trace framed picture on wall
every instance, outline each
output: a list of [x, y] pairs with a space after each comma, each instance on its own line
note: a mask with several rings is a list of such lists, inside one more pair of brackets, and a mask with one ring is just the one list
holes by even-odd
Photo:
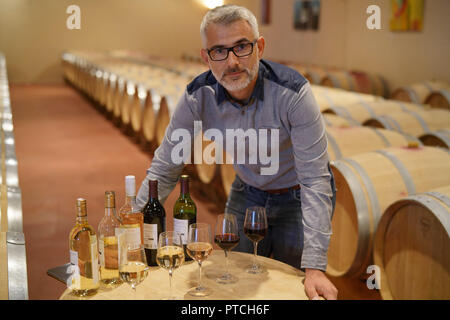
[[390, 27], [391, 31], [421, 31], [423, 27], [424, 4], [424, 0], [391, 0], [391, 16]]
[[319, 30], [320, 6], [320, 0], [296, 0], [294, 3], [294, 28], [300, 30]]
[[261, 23], [266, 25], [271, 23], [271, 0], [261, 0]]

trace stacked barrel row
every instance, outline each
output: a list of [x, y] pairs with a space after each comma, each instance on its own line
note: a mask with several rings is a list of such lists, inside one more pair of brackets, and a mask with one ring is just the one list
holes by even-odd
[[[390, 205], [427, 192], [440, 193], [439, 188], [450, 185], [448, 148], [422, 146], [430, 141], [420, 141], [424, 133], [450, 128], [449, 113], [445, 110], [432, 109], [424, 105], [388, 100], [376, 95], [353, 92], [334, 88], [312, 85], [312, 89], [325, 122], [328, 141], [328, 149], [338, 189], [336, 207], [333, 219], [333, 234], [330, 241], [328, 273], [333, 276], [360, 278], [364, 275], [366, 267], [373, 262], [372, 256], [376, 231], [379, 224], [386, 227], [382, 230], [389, 232], [390, 223], [382, 223], [383, 217], [393, 216], [384, 214]], [[232, 165], [201, 164], [194, 167], [194, 172], [202, 183], [201, 188], [228, 195], [235, 173]], [[111, 73], [126, 80], [125, 74], [129, 74], [134, 67], [128, 64], [132, 60], [126, 59], [120, 62], [120, 66], [106, 65], [99, 60], [95, 63], [97, 71], [92, 72], [85, 70], [81, 71], [85, 76], [91, 74], [90, 79], [107, 79], [93, 82], [100, 85], [105, 104], [115, 96], [112, 92], [124, 92], [124, 84], [117, 86], [111, 78]], [[390, 283], [404, 278], [390, 271], [397, 270], [386, 257], [376, 262], [384, 272], [381, 280], [383, 297], [400, 299], [408, 297], [409, 288], [402, 287], [400, 291], [394, 292]], [[445, 297], [445, 291], [436, 291], [435, 296], [426, 296], [431, 293], [428, 286], [424, 285], [420, 288], [412, 292], [420, 297]], [[448, 250], [448, 242], [440, 232], [441, 246], [435, 246], [436, 238], [428, 233], [429, 246]], [[449, 269], [448, 261], [441, 261], [450, 254], [439, 256], [443, 251], [437, 251], [437, 265], [443, 266], [440, 271]], [[398, 125], [386, 126], [374, 125], [373, 119], [385, 119], [381, 123], [385, 123], [390, 115]], [[435, 280], [444, 283], [448, 273], [437, 272], [433, 269]], [[398, 250], [410, 251], [409, 245], [417, 245], [411, 241], [406, 244], [398, 242]], [[416, 283], [420, 283], [428, 273], [424, 271], [415, 275]], [[421, 260], [420, 269], [432, 265], [429, 261]], [[405, 263], [410, 255], [401, 253], [400, 257], [407, 257], [394, 263]], [[384, 236], [379, 236], [384, 247], [389, 246], [391, 241], [383, 242]], [[159, 113], [160, 104], [155, 103], [153, 112]], [[435, 224], [426, 223], [432, 232], [437, 232], [434, 228]], [[170, 118], [170, 110], [165, 120], [164, 129]], [[203, 148], [211, 148], [210, 144], [203, 141]], [[105, 69], [98, 74], [100, 62]], [[92, 61], [91, 57], [84, 56], [83, 61]], [[141, 69], [144, 65], [141, 60], [137, 69]], [[80, 68], [75, 63], [71, 63], [75, 70]], [[427, 256], [426, 252], [418, 256]], [[161, 141], [155, 140], [157, 146]], [[404, 230], [398, 230], [399, 234]]]
[[391, 96], [392, 99], [408, 102], [418, 103], [422, 103], [427, 104], [433, 107], [446, 109], [450, 111], [450, 86], [448, 83], [441, 81], [424, 81], [422, 82], [416, 83], [406, 86], [400, 87], [393, 92]]
[[371, 94], [406, 102], [421, 104], [427, 104], [433, 107], [450, 110], [450, 85], [443, 81], [431, 80], [433, 81], [424, 81], [403, 86], [398, 87], [391, 93], [386, 79], [382, 76], [359, 71], [347, 70], [331, 67], [325, 67], [289, 62], [284, 63], [300, 72], [303, 75], [313, 84], [342, 89], [355, 92]]
[[328, 87], [337, 88], [349, 91], [374, 95], [388, 98], [390, 93], [388, 84], [385, 78], [379, 75], [359, 71], [347, 70], [331, 67], [324, 67], [313, 65], [304, 64], [289, 62], [281, 62], [298, 71], [309, 80], [311, 84], [319, 85]]
[[26, 262], [25, 239], [23, 232], [23, 224], [21, 194], [19, 183], [17, 167], [18, 163], [15, 152], [15, 140], [8, 80], [6, 66], [6, 57], [0, 52], [0, 153], [1, 157], [0, 194], [0, 300], [23, 300], [28, 299], [27, 266]]
[[[156, 147], [163, 141], [165, 130], [176, 105], [191, 77], [177, 72], [170, 68], [170, 61], [163, 62], [159, 61], [158, 67], [151, 63], [135, 62], [112, 55], [91, 53], [78, 53], [74, 52], [62, 54], [65, 78], [72, 83], [95, 101], [99, 107], [135, 135]], [[202, 66], [198, 66], [198, 73], [202, 73]], [[162, 67], [163, 63], [167, 67]]]
[[[317, 99], [327, 125], [337, 124], [341, 127], [327, 127], [330, 157], [334, 159], [332, 167], [338, 189], [336, 207], [332, 222], [333, 235], [330, 241], [327, 273], [332, 276], [363, 279], [373, 272], [371, 265], [375, 265], [381, 274], [377, 279], [382, 297], [386, 299], [450, 299], [450, 214], [450, 157], [449, 152], [450, 112], [444, 109], [432, 108], [428, 105], [381, 99], [371, 101], [365, 97], [356, 102], [345, 99], [337, 99], [322, 89], [314, 89], [316, 97], [325, 94], [329, 97]], [[360, 132], [364, 129], [383, 130], [384, 138], [372, 131], [372, 139]], [[398, 141], [400, 134], [408, 146], [391, 142]], [[382, 140], [389, 141], [383, 147], [375, 143]], [[354, 153], [357, 145], [365, 147]], [[436, 147], [421, 146], [424, 144]]]

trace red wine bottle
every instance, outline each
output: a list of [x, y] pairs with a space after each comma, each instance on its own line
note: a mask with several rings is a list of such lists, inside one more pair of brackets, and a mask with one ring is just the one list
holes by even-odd
[[166, 231], [166, 215], [164, 207], [161, 204], [158, 199], [158, 182], [155, 180], [149, 180], [149, 199], [143, 209], [144, 223], [144, 247], [148, 266], [157, 266], [156, 258], [158, 245], [158, 235]]

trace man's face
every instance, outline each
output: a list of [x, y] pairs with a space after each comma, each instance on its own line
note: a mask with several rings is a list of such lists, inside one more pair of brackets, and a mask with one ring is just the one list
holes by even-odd
[[[252, 54], [244, 57], [237, 57], [233, 52], [229, 52], [227, 59], [220, 61], [214, 61], [209, 58], [207, 50], [202, 49], [202, 58], [208, 63], [213, 74], [218, 82], [230, 92], [243, 90], [248, 87], [251, 82], [256, 78], [258, 72], [259, 62], [261, 58], [264, 47], [264, 40], [261, 36], [254, 46]], [[251, 27], [245, 20], [240, 20], [228, 25], [216, 24], [210, 24], [206, 30], [206, 49], [221, 48], [227, 48], [239, 44], [251, 42], [255, 40]]]

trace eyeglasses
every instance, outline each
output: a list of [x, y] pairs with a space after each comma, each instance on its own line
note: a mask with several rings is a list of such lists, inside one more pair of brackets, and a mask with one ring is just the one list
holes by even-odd
[[212, 61], [222, 61], [227, 59], [230, 51], [232, 51], [236, 57], [243, 57], [251, 55], [253, 53], [253, 49], [254, 45], [257, 41], [256, 39], [252, 42], [241, 43], [231, 47], [225, 48], [220, 48], [208, 49], [208, 54]]

